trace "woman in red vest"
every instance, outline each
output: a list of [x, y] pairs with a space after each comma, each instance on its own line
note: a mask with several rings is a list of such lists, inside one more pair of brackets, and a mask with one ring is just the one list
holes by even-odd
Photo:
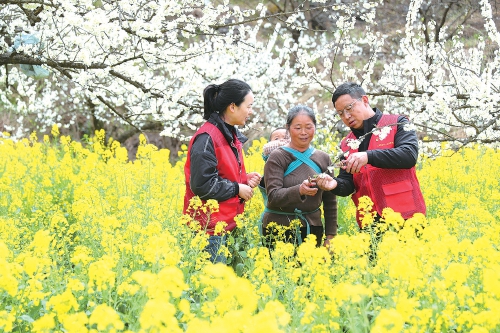
[[[242, 144], [248, 140], [235, 126], [243, 125], [252, 113], [254, 98], [250, 85], [234, 78], [219, 85], [215, 84], [208, 85], [203, 91], [204, 103], [204, 117], [206, 121], [197, 131], [190, 140], [185, 168], [185, 179], [186, 189], [183, 212], [190, 215], [199, 222], [202, 229], [209, 234], [209, 244], [205, 250], [210, 254], [212, 262], [226, 262], [226, 257], [220, 253], [221, 246], [225, 245], [226, 237], [226, 232], [232, 231], [236, 227], [235, 216], [244, 212], [245, 202], [251, 199], [253, 195], [253, 188], [259, 184], [261, 177], [258, 172], [246, 173], [243, 157]], [[204, 205], [208, 199], [218, 200], [220, 210], [207, 214], [200, 209], [190, 209], [190, 199], [197, 195]], [[217, 222], [225, 222], [224, 232], [220, 234], [215, 231]]]

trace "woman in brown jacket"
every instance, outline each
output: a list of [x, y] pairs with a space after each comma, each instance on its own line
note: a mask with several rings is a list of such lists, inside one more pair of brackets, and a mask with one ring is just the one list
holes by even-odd
[[[275, 233], [266, 226], [271, 222], [275, 222], [279, 225], [288, 226], [292, 220], [298, 219], [301, 223], [300, 232], [289, 231], [285, 234], [286, 240], [299, 244], [310, 234], [316, 235], [317, 245], [323, 244], [328, 246], [330, 240], [337, 234], [337, 205], [336, 196], [330, 192], [319, 189], [309, 180], [320, 173], [328, 172], [328, 167], [332, 164], [329, 155], [322, 151], [314, 149], [310, 144], [314, 137], [316, 125], [315, 115], [311, 108], [303, 105], [298, 105], [290, 109], [287, 117], [286, 128], [289, 133], [290, 143], [273, 151], [269, 156], [264, 168], [264, 175], [268, 199], [267, 205], [263, 218], [263, 235], [271, 247], [274, 242]], [[324, 214], [324, 227], [322, 220], [321, 208], [322, 203]]]

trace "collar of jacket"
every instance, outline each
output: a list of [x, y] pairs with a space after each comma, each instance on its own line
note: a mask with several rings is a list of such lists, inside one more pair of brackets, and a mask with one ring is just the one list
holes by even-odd
[[249, 139], [241, 133], [235, 126], [230, 125], [223, 121], [218, 112], [213, 112], [208, 120], [211, 124], [215, 125], [221, 132], [224, 136], [229, 144], [233, 144], [233, 134], [235, 134], [239, 141], [243, 144]]
[[[361, 129], [357, 129], [351, 128], [352, 132], [354, 133], [356, 137], [360, 137], [360, 136], [372, 131], [379, 121], [382, 116], [382, 112], [378, 109], [374, 108], [372, 109], [376, 112], [375, 113], [372, 117], [367, 119], [363, 121], [363, 128]], [[367, 137], [365, 140], [368, 139]]]
[[[356, 138], [358, 138], [363, 135], [372, 131], [379, 121], [382, 116], [382, 112], [378, 109], [377, 108], [373, 108], [374, 112], [375, 110], [375, 115], [363, 121], [363, 128], [361, 129], [355, 129], [351, 128], [352, 131]], [[370, 133], [362, 140], [358, 149], [358, 151], [365, 151], [368, 149], [369, 143], [371, 139], [372, 134]]]

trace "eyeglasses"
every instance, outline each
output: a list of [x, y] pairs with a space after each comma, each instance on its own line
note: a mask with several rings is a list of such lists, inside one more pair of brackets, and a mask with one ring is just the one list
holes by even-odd
[[343, 117], [344, 117], [346, 112], [350, 114], [352, 113], [350, 113], [352, 109], [352, 108], [356, 102], [361, 100], [363, 98], [361, 97], [357, 99], [356, 99], [345, 107], [343, 110], [339, 111], [337, 111], [337, 115], [342, 118]]

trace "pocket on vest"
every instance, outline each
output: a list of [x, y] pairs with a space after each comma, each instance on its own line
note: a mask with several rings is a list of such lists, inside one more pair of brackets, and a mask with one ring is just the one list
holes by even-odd
[[413, 188], [412, 184], [410, 180], [403, 180], [395, 183], [387, 184], [382, 185], [382, 189], [385, 197], [387, 206], [391, 208], [395, 211], [403, 213], [403, 212], [412, 211], [416, 209], [415, 201], [413, 197]]

